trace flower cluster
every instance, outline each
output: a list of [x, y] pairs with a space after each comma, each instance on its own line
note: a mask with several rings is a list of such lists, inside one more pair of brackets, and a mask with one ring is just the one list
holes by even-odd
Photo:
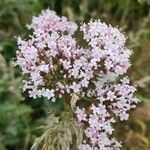
[[[52, 101], [56, 101], [61, 98], [65, 101], [67, 98], [70, 102], [74, 98], [79, 102], [75, 112], [79, 122], [84, 129], [85, 139], [80, 147], [81, 150], [103, 150], [120, 149], [121, 145], [115, 138], [111, 138], [113, 131], [113, 125], [115, 122], [115, 116], [120, 118], [121, 121], [128, 119], [128, 110], [132, 109], [138, 101], [136, 97], [133, 95], [136, 90], [133, 86], [131, 86], [128, 77], [122, 77], [127, 71], [131, 64], [129, 59], [131, 54], [130, 50], [125, 47], [125, 42], [126, 40], [123, 34], [116, 28], [101, 22], [100, 20], [94, 21], [92, 20], [88, 23], [83, 23], [79, 28], [83, 34], [83, 38], [87, 44], [87, 47], [81, 47], [75, 38], [75, 33], [77, 30], [77, 26], [74, 22], [68, 21], [66, 17], [58, 17], [55, 12], [48, 9], [48, 10], [42, 12], [39, 17], [34, 17], [31, 24], [26, 26], [34, 32], [28, 37], [30, 38], [22, 40], [19, 36], [18, 39], [17, 64], [21, 67], [26, 79], [22, 81], [24, 85], [23, 89], [28, 91], [30, 97], [36, 98], [39, 97], [44, 97]], [[80, 105], [80, 101], [85, 101], [86, 106]]]
[[79, 123], [82, 123], [85, 128], [85, 134], [88, 142], [90, 139], [90, 145], [85, 142], [81, 147], [82, 150], [99, 150], [97, 149], [104, 150], [110, 150], [112, 149], [119, 150], [121, 146], [121, 143], [117, 142], [114, 138], [110, 138], [110, 135], [112, 135], [114, 128], [113, 130], [113, 125], [115, 121], [114, 115], [120, 118], [121, 121], [126, 120], [127, 120], [129, 115], [127, 111], [135, 107], [135, 105], [138, 101], [138, 99], [137, 98], [133, 96], [133, 94], [136, 90], [133, 86], [129, 85], [129, 78], [125, 77], [117, 84], [113, 84], [109, 81], [106, 79], [99, 78], [94, 84], [95, 85], [95, 89], [93, 89], [89, 90], [87, 97], [92, 100], [93, 100], [93, 104], [87, 109], [82, 108], [82, 110], [78, 106], [76, 112]]

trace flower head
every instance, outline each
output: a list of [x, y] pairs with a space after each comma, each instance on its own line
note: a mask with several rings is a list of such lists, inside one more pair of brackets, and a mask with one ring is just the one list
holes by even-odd
[[[129, 59], [131, 54], [130, 50], [125, 47], [126, 37], [115, 27], [113, 27], [104, 23], [99, 20], [92, 20], [87, 23], [84, 23], [79, 27], [81, 32], [83, 33], [83, 37], [87, 44], [86, 48], [80, 46], [76, 39], [74, 34], [77, 30], [77, 26], [75, 22], [68, 21], [66, 17], [58, 17], [55, 12], [48, 9], [42, 12], [38, 17], [33, 17], [31, 25], [27, 25], [28, 29], [32, 29], [33, 33], [29, 38], [22, 40], [19, 36], [18, 39], [17, 64], [21, 67], [23, 75], [27, 77], [23, 82], [24, 86], [23, 89], [28, 91], [30, 97], [36, 98], [39, 97], [44, 97], [54, 102], [62, 98], [65, 102], [66, 96], [73, 104], [72, 100], [76, 97], [75, 104], [78, 99], [78, 106], [76, 109], [75, 113], [80, 124], [85, 130], [85, 140], [80, 147], [81, 150], [96, 150], [103, 149], [101, 150], [120, 149], [121, 145], [116, 139], [112, 138], [112, 134], [114, 129], [113, 126], [116, 117], [119, 117], [121, 121], [128, 119], [128, 111], [134, 107], [138, 101], [134, 94], [136, 90], [130, 83], [130, 81], [127, 76], [122, 79], [120, 75], [124, 75], [127, 71], [131, 64]], [[80, 102], [84, 99], [87, 105], [80, 105]]]

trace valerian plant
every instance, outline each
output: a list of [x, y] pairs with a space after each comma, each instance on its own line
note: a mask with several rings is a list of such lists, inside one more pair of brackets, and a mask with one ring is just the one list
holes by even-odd
[[[115, 27], [113, 27], [104, 23], [99, 20], [91, 20], [87, 23], [83, 23], [78, 27], [75, 22], [68, 21], [66, 17], [58, 17], [55, 12], [48, 9], [42, 12], [38, 17], [33, 17], [32, 23], [26, 27], [34, 32], [26, 39], [22, 39], [18, 36], [18, 44], [17, 59], [16, 63], [22, 68], [22, 74], [26, 77], [23, 81], [23, 90], [28, 92], [30, 97], [37, 98], [42, 97], [48, 99], [53, 102], [63, 101], [64, 105], [64, 111], [75, 113], [70, 116], [76, 118], [84, 133], [84, 138], [81, 144], [78, 144], [78, 149], [85, 150], [119, 150], [121, 147], [121, 142], [118, 142], [113, 136], [114, 129], [113, 126], [118, 118], [122, 121], [128, 119], [128, 111], [136, 106], [138, 99], [134, 97], [134, 93], [136, 90], [130, 83], [129, 78], [125, 75], [128, 69], [131, 65], [130, 60], [131, 51], [125, 47], [126, 37]], [[86, 46], [82, 47], [75, 37], [75, 32], [82, 32], [83, 38], [85, 40]]]

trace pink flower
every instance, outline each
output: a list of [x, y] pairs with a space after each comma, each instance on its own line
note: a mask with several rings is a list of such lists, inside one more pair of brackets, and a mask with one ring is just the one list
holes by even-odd
[[79, 122], [83, 121], [87, 121], [86, 115], [87, 116], [85, 112], [85, 109], [84, 108], [80, 109], [78, 106], [75, 113], [77, 114], [77, 117]]
[[115, 93], [111, 91], [108, 91], [107, 94], [107, 99], [110, 99], [108, 100], [113, 101], [116, 97]]
[[92, 20], [87, 23], [83, 23], [79, 28], [83, 34], [83, 38], [87, 43], [86, 49], [79, 45], [74, 35], [77, 30], [77, 24], [73, 22], [68, 21], [66, 17], [60, 17], [53, 11], [47, 9], [41, 13], [38, 17], [33, 17], [31, 24], [27, 25], [28, 29], [32, 29], [33, 33], [26, 39], [22, 39], [18, 36], [18, 44], [17, 59], [16, 63], [22, 68], [22, 74], [27, 77], [23, 82], [23, 91], [28, 90], [29, 96], [34, 98], [43, 97], [48, 99], [54, 102], [61, 98], [62, 100], [66, 96], [72, 104], [72, 98], [75, 94], [78, 98], [78, 105], [80, 105], [82, 100], [86, 103], [85, 108], [80, 109], [77, 105], [75, 113], [80, 124], [85, 130], [84, 142], [80, 145], [80, 150], [100, 150], [98, 149], [107, 150], [114, 149], [119, 150], [122, 145], [113, 138], [111, 138], [114, 130], [113, 125], [117, 116], [121, 120], [127, 120], [129, 116], [128, 111], [135, 107], [138, 101], [138, 99], [133, 95], [136, 90], [130, 83], [130, 81], [127, 76], [120, 80], [120, 75], [124, 75], [130, 66], [130, 59], [131, 51], [125, 47], [126, 38], [118, 29], [98, 20]]

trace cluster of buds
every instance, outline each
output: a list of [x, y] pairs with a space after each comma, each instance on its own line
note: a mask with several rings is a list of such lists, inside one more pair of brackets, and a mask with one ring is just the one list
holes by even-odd
[[[76, 109], [75, 113], [80, 124], [83, 127], [85, 135], [85, 139], [79, 147], [82, 150], [103, 150], [120, 149], [121, 145], [116, 139], [111, 136], [113, 132], [113, 126], [116, 117], [119, 117], [121, 121], [128, 119], [128, 110], [132, 109], [138, 101], [136, 97], [133, 95], [136, 90], [133, 86], [131, 86], [128, 77], [124, 76], [130, 66], [130, 60], [131, 51], [125, 47], [126, 37], [116, 28], [101, 22], [100, 20], [92, 20], [88, 23], [82, 23], [78, 30], [76, 23], [68, 21], [66, 17], [58, 17], [55, 12], [48, 9], [48, 10], [42, 12], [39, 17], [33, 17], [32, 23], [26, 27], [34, 32], [28, 39], [24, 39], [18, 38], [17, 64], [22, 68], [22, 72], [25, 76], [25, 80], [23, 80], [23, 87], [24, 91], [28, 91], [30, 97], [36, 98], [43, 97], [55, 102], [61, 99], [70, 103], [73, 98], [77, 103]], [[87, 46], [83, 47], [75, 38], [75, 32], [82, 32], [85, 41]], [[69, 104], [71, 108], [71, 104]]]

